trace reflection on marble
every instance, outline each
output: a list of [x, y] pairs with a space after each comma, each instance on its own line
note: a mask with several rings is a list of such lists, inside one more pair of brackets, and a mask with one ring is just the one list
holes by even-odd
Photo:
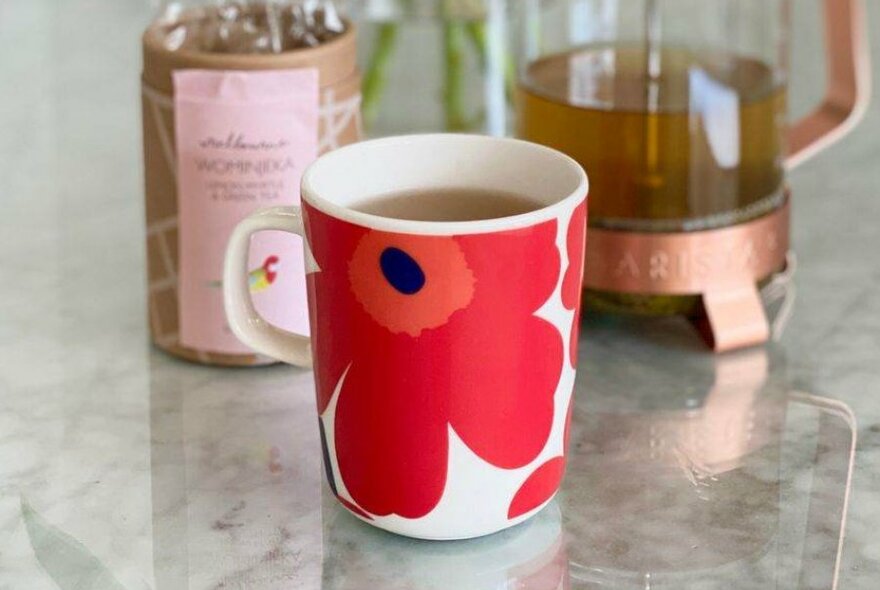
[[357, 519], [340, 507], [328, 493], [324, 505], [323, 588], [330, 590], [358, 590], [367, 588], [445, 590], [484, 590], [491, 589], [554, 590], [567, 587], [568, 565], [560, 511], [557, 503], [552, 503], [533, 518], [522, 524], [490, 536], [464, 541], [431, 542], [389, 534]]
[[[40, 493], [22, 501], [3, 523], [2, 548], [34, 566], [2, 571], [0, 588], [32, 587], [17, 583], [42, 576], [62, 588], [129, 589], [276, 588], [325, 589], [487, 589], [550, 590], [582, 588], [761, 588], [834, 589], [855, 434], [852, 412], [840, 402], [790, 391], [783, 349], [773, 346], [720, 356], [706, 355], [684, 322], [642, 322], [637, 329], [608, 319], [587, 321], [582, 346], [567, 476], [559, 498], [533, 519], [500, 534], [468, 541], [430, 542], [407, 539], [374, 528], [350, 516], [326, 490], [322, 472], [311, 373], [279, 366], [266, 369], [217, 370], [183, 363], [154, 350], [146, 356], [148, 411], [142, 415], [150, 434], [143, 444], [106, 450], [120, 470], [128, 457], [149, 455], [147, 519], [152, 524], [136, 535], [150, 561], [133, 577], [127, 560], [99, 542], [110, 529], [100, 519], [84, 530], [73, 516], [90, 503], [88, 490], [45, 504]], [[114, 415], [113, 405], [91, 407], [93, 415]], [[137, 418], [120, 423], [121, 431], [137, 432]], [[110, 500], [103, 507], [111, 515], [117, 508]]]
[[221, 371], [220, 375], [209, 369], [181, 372], [178, 363], [157, 352], [151, 358], [150, 404], [154, 568], [157, 588], [311, 588], [320, 586], [321, 558], [321, 519], [320, 500], [323, 485], [311, 373], [277, 367], [262, 371], [251, 369]]
[[568, 474], [560, 499], [534, 520], [505, 533], [473, 541], [438, 543], [410, 540], [379, 531], [351, 517], [324, 491], [315, 429], [311, 374], [277, 369], [263, 375], [251, 370], [224, 372], [225, 379], [182, 378], [174, 362], [154, 354], [151, 387], [154, 553], [157, 587], [326, 588], [520, 588], [524, 590], [589, 587], [715, 587], [770, 588], [784, 580], [800, 580], [794, 588], [832, 588], [854, 430], [846, 406], [789, 391], [784, 354], [777, 346], [713, 357], [692, 344], [693, 335], [668, 322], [642, 323], [639, 330], [626, 329], [617, 325], [589, 324], [586, 328], [593, 338], [584, 341], [572, 431]]
[[570, 464], [564, 490], [563, 513], [578, 515], [566, 520], [573, 587], [596, 585], [628, 588], [713, 588], [728, 584], [738, 588], [774, 588], [791, 583], [793, 588], [834, 588], [856, 435], [853, 413], [842, 403], [790, 391], [784, 352], [776, 345], [717, 356], [703, 354], [676, 319], [634, 324], [619, 320], [590, 325], [594, 340], [586, 342], [582, 366], [593, 367], [595, 376], [586, 375], [575, 409]]

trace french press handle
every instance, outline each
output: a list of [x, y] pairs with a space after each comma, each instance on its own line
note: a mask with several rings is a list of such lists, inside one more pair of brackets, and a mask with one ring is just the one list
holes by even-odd
[[826, 90], [823, 100], [815, 110], [790, 126], [787, 135], [788, 152], [785, 161], [786, 169], [791, 170], [843, 137], [856, 125], [866, 111], [870, 93], [870, 65], [867, 41], [865, 6], [863, 0], [823, 0], [824, 7], [827, 75]]

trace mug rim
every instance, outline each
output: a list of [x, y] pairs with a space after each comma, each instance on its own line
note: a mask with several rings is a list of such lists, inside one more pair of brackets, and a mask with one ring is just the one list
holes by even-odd
[[[559, 218], [561, 214], [588, 200], [589, 183], [587, 174], [581, 165], [571, 157], [555, 149], [532, 142], [514, 138], [452, 133], [428, 133], [391, 136], [357, 142], [338, 148], [320, 157], [306, 168], [301, 179], [301, 200], [330, 216], [356, 225], [380, 231], [424, 235], [455, 235], [489, 233], [527, 228], [543, 222]], [[419, 142], [456, 143], [478, 143], [517, 144], [535, 152], [549, 155], [574, 172], [578, 178], [578, 185], [565, 196], [529, 212], [503, 217], [461, 221], [434, 221], [402, 219], [366, 213], [322, 197], [314, 187], [314, 177], [322, 171], [317, 166], [328, 166], [328, 160], [343, 157], [359, 150], [369, 150], [381, 145], [395, 144], [401, 148]]]

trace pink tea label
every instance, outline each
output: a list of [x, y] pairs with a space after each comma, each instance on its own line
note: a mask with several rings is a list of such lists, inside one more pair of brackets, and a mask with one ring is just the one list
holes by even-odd
[[[238, 222], [259, 208], [300, 204], [299, 184], [304, 168], [318, 156], [319, 75], [316, 69], [253, 71], [182, 70], [174, 72], [174, 88], [179, 214], [179, 291], [180, 341], [184, 346], [208, 352], [243, 354], [253, 352], [233, 335], [225, 319], [222, 286], [223, 262], [228, 238]], [[295, 333], [308, 334], [308, 317], [302, 244], [299, 238], [281, 231], [255, 233], [250, 243], [248, 280], [255, 307], [267, 321]]]

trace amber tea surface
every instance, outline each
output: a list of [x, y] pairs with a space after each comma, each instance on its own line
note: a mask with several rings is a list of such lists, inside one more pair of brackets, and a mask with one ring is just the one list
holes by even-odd
[[652, 54], [653, 64], [649, 69], [647, 50], [640, 44], [586, 47], [540, 59], [530, 65], [518, 88], [518, 132], [521, 137], [559, 149], [582, 163], [590, 178], [590, 225], [645, 231], [683, 231], [725, 226], [767, 213], [782, 202], [782, 133], [786, 98], [784, 87], [767, 65], [754, 59], [715, 52], [698, 53], [682, 48], [665, 46]]

